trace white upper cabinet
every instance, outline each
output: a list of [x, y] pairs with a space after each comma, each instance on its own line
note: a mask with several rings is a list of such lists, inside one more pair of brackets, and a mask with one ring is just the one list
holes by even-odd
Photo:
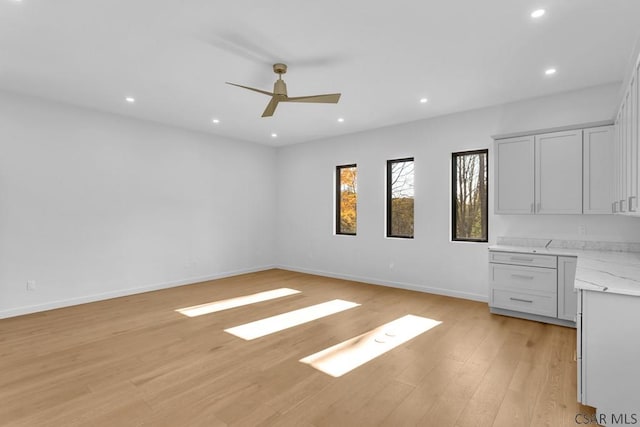
[[629, 94], [628, 129], [629, 127], [628, 153], [629, 159], [628, 163], [627, 206], [627, 211], [633, 215], [640, 215], [640, 209], [638, 209], [638, 149], [640, 143], [638, 137], [638, 99], [637, 82], [638, 78], [636, 73], [632, 79], [630, 86]]
[[549, 133], [535, 136], [535, 212], [541, 214], [582, 214], [582, 195], [583, 191], [582, 184], [583, 175], [582, 166], [582, 129], [573, 131]]
[[534, 136], [529, 136], [505, 139], [495, 141], [494, 150], [494, 173], [495, 181], [494, 212], [500, 214], [531, 214], [534, 210]]
[[[494, 210], [496, 214], [581, 214], [583, 209], [583, 164], [582, 129], [495, 140], [494, 146]], [[611, 194], [608, 194], [604, 202], [609, 208], [610, 213]]]
[[615, 213], [636, 216], [640, 216], [639, 200], [640, 180], [639, 166], [640, 162], [640, 140], [639, 136], [640, 114], [640, 88], [638, 82], [640, 70], [640, 63], [637, 63], [628, 85], [616, 118], [615, 130], [614, 179], [614, 193], [612, 199], [612, 208]]
[[583, 129], [583, 214], [612, 214], [612, 201], [615, 197], [613, 192], [614, 182], [614, 153], [612, 148], [613, 140], [613, 128], [609, 126]]

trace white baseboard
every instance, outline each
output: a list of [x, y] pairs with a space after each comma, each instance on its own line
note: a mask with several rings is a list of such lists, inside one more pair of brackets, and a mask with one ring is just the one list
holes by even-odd
[[372, 284], [441, 295], [477, 301], [488, 302], [488, 297], [484, 295], [458, 291], [444, 288], [425, 286], [401, 282], [381, 280], [368, 277], [336, 273], [284, 265], [267, 265], [258, 267], [218, 273], [206, 276], [192, 277], [178, 280], [159, 283], [133, 288], [125, 289], [44, 303], [35, 305], [18, 307], [0, 311], [0, 319], [40, 312], [65, 307], [115, 298], [191, 284], [277, 268], [292, 271]]
[[382, 280], [368, 277], [351, 275], [310, 269], [296, 267], [285, 265], [278, 265], [274, 268], [317, 275], [372, 284], [422, 292], [459, 298], [482, 302], [488, 302], [488, 296], [484, 295], [459, 291], [443, 288], [420, 285], [408, 283]]
[[60, 308], [104, 300], [126, 296], [147, 292], [186, 285], [234, 276], [277, 268], [275, 265], [267, 265], [258, 267], [218, 273], [210, 275], [187, 278], [137, 287], [90, 295], [27, 306], [18, 307], [0, 311], [0, 319], [40, 312]]

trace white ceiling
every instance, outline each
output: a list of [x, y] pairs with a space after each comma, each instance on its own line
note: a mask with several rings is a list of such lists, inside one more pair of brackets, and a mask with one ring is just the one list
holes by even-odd
[[[0, 0], [0, 89], [39, 96], [100, 110], [270, 145], [291, 144], [559, 92], [623, 80], [639, 33], [640, 0], [401, 0], [397, 1], [347, 0], [302, 1], [298, 0], [247, 1], [169, 0]], [[290, 96], [342, 92], [340, 104], [281, 104], [273, 118], [260, 118], [269, 97], [224, 84], [225, 80], [270, 91], [276, 78], [270, 66], [275, 62], [286, 62], [290, 69], [285, 76]], [[546, 16], [534, 21], [529, 14], [540, 6], [547, 10]], [[554, 77], [546, 77], [543, 70], [552, 66], [559, 70]], [[135, 104], [125, 103], [125, 96], [134, 96]], [[428, 97], [429, 103], [419, 104], [419, 98]]]

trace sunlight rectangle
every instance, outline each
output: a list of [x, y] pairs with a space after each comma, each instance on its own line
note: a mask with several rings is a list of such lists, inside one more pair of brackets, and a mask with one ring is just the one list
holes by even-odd
[[304, 358], [299, 361], [308, 364], [321, 371], [334, 377], [339, 377], [404, 343], [442, 323], [436, 320], [413, 315], [407, 315], [402, 317], [363, 334]]
[[260, 302], [300, 293], [298, 290], [287, 288], [281, 288], [272, 290], [244, 296], [223, 300], [203, 304], [174, 310], [188, 317], [194, 317], [221, 311]]
[[249, 341], [250, 340], [274, 333], [324, 317], [359, 306], [360, 304], [337, 299], [334, 300], [300, 309], [267, 318], [245, 324], [227, 329], [224, 331]]

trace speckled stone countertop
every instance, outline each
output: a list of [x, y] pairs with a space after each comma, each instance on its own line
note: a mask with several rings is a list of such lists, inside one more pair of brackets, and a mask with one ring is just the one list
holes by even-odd
[[580, 289], [636, 296], [640, 296], [640, 243], [600, 242], [500, 237], [496, 245], [489, 246], [489, 250], [506, 252], [533, 253], [544, 255], [571, 256], [577, 256], [575, 288]]

